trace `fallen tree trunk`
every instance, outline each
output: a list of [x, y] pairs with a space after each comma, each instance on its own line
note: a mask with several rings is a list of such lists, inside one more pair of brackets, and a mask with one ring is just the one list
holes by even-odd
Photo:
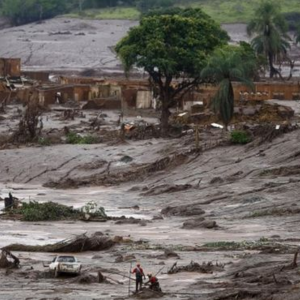
[[69, 253], [73, 253], [89, 251], [99, 251], [103, 250], [110, 249], [115, 243], [111, 238], [105, 235], [95, 234], [89, 237], [85, 234], [74, 237], [73, 239], [67, 239], [60, 242], [54, 244], [40, 245], [33, 246], [29, 245], [18, 244], [14, 244], [4, 247], [3, 250], [10, 251], [36, 252], [50, 252]]

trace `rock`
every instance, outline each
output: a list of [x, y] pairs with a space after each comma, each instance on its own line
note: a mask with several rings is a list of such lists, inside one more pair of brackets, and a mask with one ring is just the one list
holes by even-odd
[[93, 259], [102, 259], [104, 257], [100, 255], [96, 255], [91, 258]]
[[156, 215], [151, 219], [154, 220], [163, 220], [163, 217], [160, 215]]
[[195, 205], [181, 205], [183, 206], [171, 207], [167, 207], [165, 208], [161, 211], [162, 215], [171, 216], [192, 216], [201, 215], [205, 213], [205, 211], [200, 208], [200, 204], [199, 206]]
[[217, 223], [215, 221], [205, 220], [203, 219], [205, 218], [197, 218], [199, 219], [189, 220], [183, 223], [183, 227], [181, 228], [188, 229], [206, 228], [209, 229], [215, 228], [217, 227]]
[[118, 255], [115, 260], [115, 263], [119, 263], [124, 262], [132, 261], [136, 260], [136, 257], [133, 255], [121, 256], [123, 255]]
[[220, 184], [224, 182], [224, 180], [220, 177], [213, 177], [215, 178], [211, 179], [210, 184]]
[[128, 163], [133, 161], [133, 158], [129, 156], [125, 155], [127, 156], [124, 156], [119, 160], [124, 163]]
[[217, 223], [214, 221], [208, 220], [206, 220], [201, 223], [202, 227], [209, 229], [215, 228], [217, 227]]
[[99, 281], [98, 277], [88, 274], [84, 274], [78, 277], [74, 280], [74, 283], [83, 284], [87, 284], [98, 283]]
[[141, 219], [137, 219], [130, 217], [131, 218], [121, 217], [120, 220], [119, 220], [114, 223], [118, 225], [129, 224], [139, 224], [141, 221]]
[[164, 254], [166, 258], [178, 258], [179, 260], [180, 256], [172, 250], [168, 249], [165, 249]]

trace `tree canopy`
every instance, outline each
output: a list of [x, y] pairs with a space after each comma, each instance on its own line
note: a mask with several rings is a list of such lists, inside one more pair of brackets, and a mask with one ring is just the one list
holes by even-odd
[[222, 120], [226, 128], [232, 119], [234, 110], [234, 94], [232, 82], [237, 81], [241, 82], [248, 86], [252, 87], [251, 74], [255, 68], [255, 59], [244, 52], [243, 47], [235, 47], [231, 46], [216, 50], [209, 60], [207, 66], [202, 70], [201, 74], [203, 78], [208, 78], [217, 83], [218, 89], [216, 94], [213, 99], [212, 104], [215, 111], [219, 113]]
[[228, 39], [227, 34], [221, 29], [219, 24], [215, 23], [211, 18], [199, 9], [190, 9], [180, 10], [169, 12], [147, 15], [140, 21], [140, 25], [131, 29], [126, 37], [119, 42], [116, 47], [116, 51], [122, 62], [127, 73], [135, 66], [143, 69], [148, 72], [154, 87], [158, 92], [162, 107], [162, 115], [161, 120], [163, 132], [167, 127], [170, 108], [176, 105], [177, 101], [190, 88], [200, 82], [200, 75], [201, 69], [205, 66], [208, 55], [217, 47], [226, 43]]
[[247, 31], [250, 36], [254, 36], [251, 43], [253, 47], [258, 54], [263, 54], [268, 59], [271, 79], [276, 74], [281, 76], [280, 72], [274, 67], [274, 61], [275, 61], [283, 57], [287, 54], [287, 51], [290, 46], [288, 41], [290, 39], [287, 33], [288, 28], [285, 20], [280, 10], [280, 6], [273, 1], [269, 0], [263, 0], [255, 12], [255, 18], [248, 24]]

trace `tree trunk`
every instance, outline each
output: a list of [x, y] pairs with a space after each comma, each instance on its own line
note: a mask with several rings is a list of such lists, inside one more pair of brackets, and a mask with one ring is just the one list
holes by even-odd
[[161, 133], [163, 137], [166, 137], [168, 132], [169, 122], [169, 117], [171, 114], [168, 107], [163, 104], [162, 106], [161, 121]]
[[268, 55], [269, 64], [270, 72], [270, 78], [273, 78], [274, 74], [273, 58], [273, 56], [270, 52]]

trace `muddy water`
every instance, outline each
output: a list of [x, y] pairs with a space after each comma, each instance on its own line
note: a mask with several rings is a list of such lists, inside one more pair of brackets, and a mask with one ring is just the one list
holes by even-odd
[[[128, 275], [129, 263], [114, 263], [116, 256], [121, 254], [125, 255], [132, 254], [142, 263], [146, 272], [156, 273], [161, 267], [160, 262], [166, 265], [159, 275], [160, 282], [167, 294], [165, 299], [183, 299], [187, 297], [175, 293], [190, 292], [189, 286], [204, 278], [213, 280], [214, 274], [180, 273], [176, 275], [167, 275], [166, 271], [178, 260], [174, 259], [158, 259], [154, 257], [163, 254], [162, 250], [156, 250], [156, 245], [167, 247], [171, 245], [194, 245], [196, 240], [205, 239], [205, 233], [198, 232], [192, 235], [178, 227], [178, 220], [168, 219], [151, 223], [144, 227], [136, 225], [116, 225], [112, 222], [102, 223], [67, 222], [39, 222], [27, 223], [16, 221], [0, 221], [0, 247], [13, 243], [20, 243], [32, 245], [54, 243], [63, 239], [71, 237], [76, 234], [89, 233], [100, 231], [113, 235], [120, 235], [138, 240], [139, 239], [148, 240], [153, 247], [153, 250], [145, 250], [131, 249], [125, 246], [99, 253], [93, 252], [76, 254], [83, 265], [83, 269], [91, 274], [96, 275], [95, 269], [100, 268], [109, 270], [117, 269], [118, 273]], [[154, 202], [133, 193], [129, 193], [121, 188], [90, 188], [64, 191], [47, 189], [38, 186], [20, 185], [1, 185], [1, 197], [12, 191], [13, 195], [25, 201], [34, 199], [38, 201], [52, 201], [76, 207], [80, 207], [88, 201], [92, 200], [105, 207], [108, 214], [118, 216], [123, 215], [141, 218], [149, 220], [158, 212]], [[125, 296], [128, 292], [128, 279], [121, 275], [111, 274], [104, 271], [105, 275], [122, 283], [122, 285], [101, 285], [93, 284], [86, 287], [74, 284], [72, 278], [48, 279], [43, 278], [33, 279], [31, 273], [23, 278], [16, 274], [9, 277], [3, 277], [0, 272], [2, 287], [0, 293], [0, 299], [23, 299], [34, 296], [32, 299], [41, 299], [45, 297], [64, 297], [61, 299], [112, 299]], [[187, 265], [191, 260], [196, 262], [216, 261], [227, 264], [233, 260], [238, 261], [234, 256], [228, 257], [221, 253], [212, 254], [181, 251], [179, 265]], [[44, 272], [43, 262], [49, 262], [54, 254], [40, 253], [14, 253], [19, 256], [22, 266], [21, 271], [26, 271], [33, 267], [34, 271]], [[142, 209], [138, 211], [118, 207], [139, 205]], [[210, 292], [203, 290], [201, 294]], [[95, 255], [102, 258], [94, 259]], [[199, 291], [192, 291], [198, 295]]]

